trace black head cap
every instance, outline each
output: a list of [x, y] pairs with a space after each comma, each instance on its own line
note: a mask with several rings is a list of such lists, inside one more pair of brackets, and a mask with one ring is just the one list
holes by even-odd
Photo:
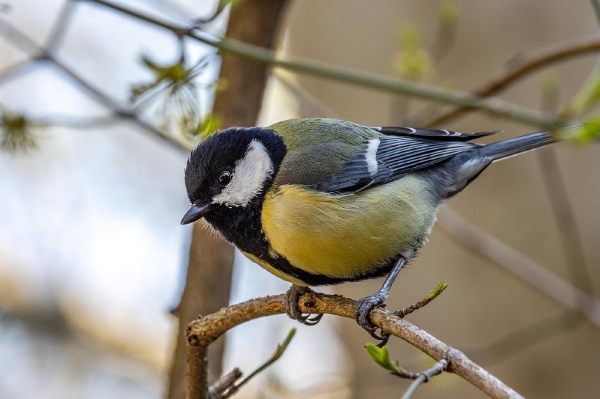
[[[185, 183], [189, 200], [193, 204], [201, 207], [203, 212], [210, 212], [205, 206], [211, 204], [213, 198], [221, 192], [225, 186], [221, 177], [228, 177], [223, 174], [233, 174], [237, 162], [244, 158], [253, 140], [257, 140], [264, 146], [273, 165], [273, 176], [275, 175], [285, 155], [286, 149], [282, 140], [275, 132], [269, 129], [255, 127], [251, 128], [231, 128], [217, 133], [200, 143], [189, 157], [185, 171]], [[186, 214], [182, 223], [188, 223], [198, 219], [205, 215], [198, 215], [194, 218]]]

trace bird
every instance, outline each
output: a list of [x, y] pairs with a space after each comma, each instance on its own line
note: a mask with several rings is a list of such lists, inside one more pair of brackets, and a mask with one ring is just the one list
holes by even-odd
[[556, 142], [550, 132], [538, 132], [489, 144], [478, 144], [470, 141], [497, 133], [493, 131], [463, 133], [446, 130], [405, 127], [371, 127], [331, 118], [301, 118], [282, 121], [267, 127], [233, 127], [217, 132], [198, 144], [189, 157], [185, 170], [185, 186], [191, 206], [180, 223], [188, 224], [202, 219], [252, 261], [278, 277], [292, 284], [283, 301], [288, 316], [309, 326], [320, 322], [322, 314], [306, 315], [299, 310], [298, 299], [313, 287], [387, 276], [382, 286], [375, 294], [358, 300], [355, 320], [376, 339], [385, 340], [385, 334], [378, 335], [369, 318], [372, 309], [384, 305], [396, 277], [427, 240], [440, 207], [470, 184], [491, 163]]

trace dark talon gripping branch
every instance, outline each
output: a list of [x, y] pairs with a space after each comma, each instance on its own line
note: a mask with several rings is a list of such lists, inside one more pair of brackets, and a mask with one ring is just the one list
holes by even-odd
[[316, 325], [322, 318], [323, 314], [318, 314], [314, 316], [303, 314], [299, 307], [298, 301], [300, 297], [305, 294], [314, 292], [308, 287], [300, 286], [293, 284], [287, 292], [286, 291], [284, 302], [286, 313], [290, 318], [308, 326]]
[[406, 259], [401, 255], [396, 262], [381, 288], [376, 294], [360, 299], [356, 308], [355, 314], [355, 318], [358, 324], [362, 327], [374, 338], [381, 341], [377, 346], [382, 347], [386, 345], [389, 339], [389, 335], [382, 331], [382, 335], [377, 335], [375, 332], [376, 328], [372, 324], [370, 320], [370, 312], [377, 307], [383, 307], [388, 296], [391, 288], [398, 274], [406, 263]]

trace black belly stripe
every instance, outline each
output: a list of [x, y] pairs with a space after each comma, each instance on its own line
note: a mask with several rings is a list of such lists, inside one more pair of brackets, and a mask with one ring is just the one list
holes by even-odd
[[271, 266], [283, 273], [298, 279], [309, 285], [330, 285], [342, 283], [348, 281], [357, 281], [384, 276], [390, 272], [396, 263], [396, 259], [392, 259], [381, 266], [377, 267], [365, 274], [358, 275], [350, 278], [342, 277], [333, 277], [322, 274], [313, 274], [299, 268], [291, 264], [287, 259], [282, 256], [275, 258], [269, 255], [265, 258], [260, 258]]
[[269, 255], [267, 258], [259, 258], [279, 271], [285, 274], [296, 278], [311, 286], [326, 285], [331, 285], [344, 282], [357, 281], [384, 276], [390, 272], [396, 262], [397, 259], [393, 259], [385, 263], [385, 264], [370, 271], [366, 274], [359, 275], [349, 278], [338, 278], [320, 274], [313, 274], [292, 265], [287, 259], [282, 256], [274, 258]]

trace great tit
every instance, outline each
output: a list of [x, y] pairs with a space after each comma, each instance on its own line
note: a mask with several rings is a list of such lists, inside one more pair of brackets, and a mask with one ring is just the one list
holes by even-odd
[[554, 142], [553, 136], [544, 131], [486, 145], [469, 142], [495, 132], [458, 133], [453, 131], [402, 127], [369, 127], [341, 120], [308, 118], [286, 120], [267, 127], [231, 128], [218, 132], [199, 144], [189, 157], [185, 171], [185, 183], [191, 207], [180, 223], [187, 224], [202, 218], [250, 259], [278, 277], [292, 283], [285, 300], [287, 315], [308, 325], [316, 324], [322, 315], [313, 316], [301, 314], [297, 302], [299, 296], [309, 291], [309, 287], [388, 276], [377, 294], [360, 299], [355, 315], [357, 322], [375, 337], [380, 339], [369, 319], [371, 309], [384, 303], [399, 271], [412, 258], [428, 237], [440, 206], [462, 190], [493, 162]]

